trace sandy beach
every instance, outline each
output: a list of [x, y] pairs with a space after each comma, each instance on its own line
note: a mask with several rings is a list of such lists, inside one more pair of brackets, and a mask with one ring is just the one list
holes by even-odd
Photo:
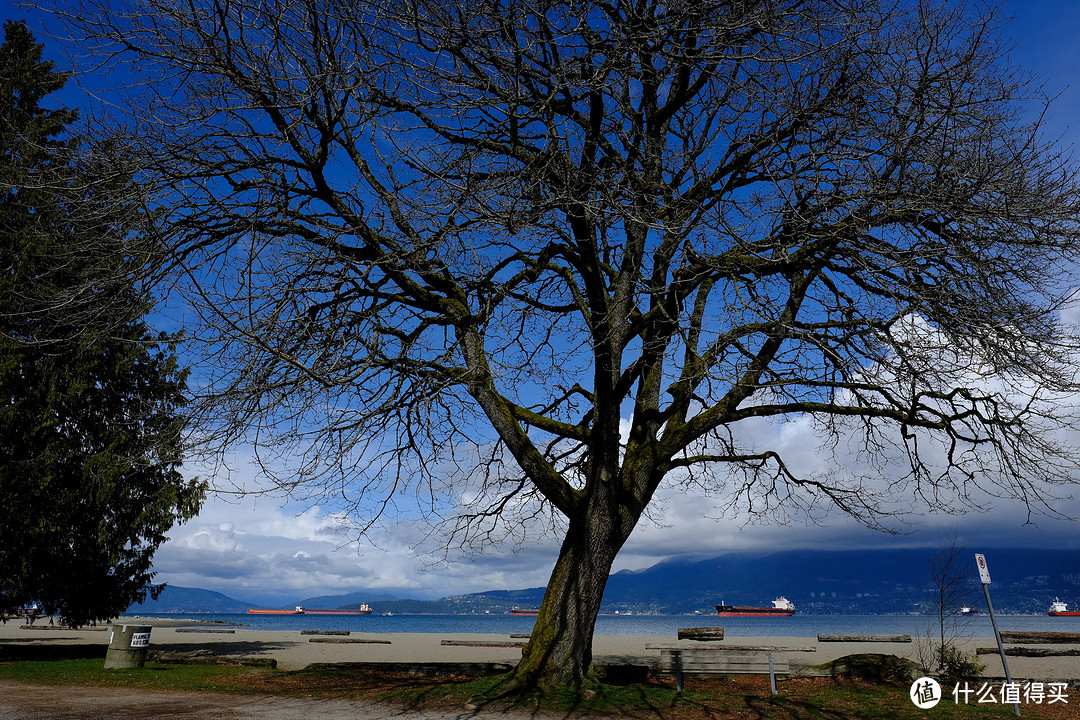
[[[314, 663], [514, 663], [519, 659], [524, 639], [488, 634], [385, 633], [352, 632], [346, 635], [312, 635], [294, 631], [271, 631], [207, 624], [192, 620], [153, 618], [120, 618], [116, 624], [151, 625], [150, 650], [179, 652], [210, 649], [215, 655], [273, 658], [282, 670], [298, 670]], [[694, 647], [759, 647], [800, 649], [785, 655], [805, 664], [819, 664], [848, 654], [872, 652], [893, 654], [918, 660], [918, 643], [846, 642], [819, 642], [813, 637], [730, 637], [718, 642], [679, 641], [670, 636], [598, 635], [594, 639], [594, 661], [598, 664], [658, 665], [660, 653], [656, 645]], [[34, 629], [24, 629], [17, 620], [0, 625], [0, 645], [19, 647], [99, 644], [107, 647], [110, 635], [107, 624], [95, 629], [68, 630], [48, 627], [39, 622]], [[1080, 679], [1080, 657], [1008, 657], [1012, 677], [1017, 680], [1050, 681]], [[997, 654], [979, 656], [987, 666], [984, 675], [997, 678], [1005, 676]], [[961, 648], [972, 654], [976, 648], [995, 647], [993, 638], [964, 640]], [[1080, 645], [1053, 646], [1080, 651]]]

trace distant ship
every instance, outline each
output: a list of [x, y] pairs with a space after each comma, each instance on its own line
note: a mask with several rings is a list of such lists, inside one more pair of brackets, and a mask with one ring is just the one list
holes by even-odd
[[719, 617], [786, 617], [795, 614], [795, 605], [782, 596], [773, 601], [773, 607], [732, 606], [722, 603], [715, 606]]
[[257, 609], [248, 608], [247, 613], [250, 614], [263, 614], [286, 615], [295, 615], [304, 614], [306, 610], [301, 606], [296, 606], [294, 610]]
[[1080, 616], [1080, 611], [1068, 611], [1066, 602], [1062, 602], [1057, 598], [1054, 599], [1047, 614], [1050, 616]]
[[373, 611], [367, 604], [362, 604], [358, 609], [309, 609], [299, 605], [295, 606], [295, 609], [291, 610], [255, 609], [248, 608], [247, 613], [252, 614], [297, 615], [371, 615]]
[[974, 616], [979, 614], [977, 610], [968, 606], [963, 606], [959, 612], [960, 615], [965, 616]]
[[310, 609], [304, 608], [302, 613], [310, 615], [370, 615], [374, 612], [368, 604], [364, 603], [359, 608], [345, 609]]
[[524, 609], [515, 607], [510, 610], [510, 614], [513, 616], [538, 616], [539, 612], [539, 609]]

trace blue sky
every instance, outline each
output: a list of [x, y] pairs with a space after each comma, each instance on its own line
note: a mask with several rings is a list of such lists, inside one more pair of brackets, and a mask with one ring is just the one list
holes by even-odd
[[[456, 558], [451, 562], [439, 562], [439, 556], [424, 554], [424, 528], [403, 522], [378, 529], [359, 544], [329, 510], [284, 501], [271, 495], [235, 495], [226, 493], [212, 495], [200, 516], [170, 533], [172, 539], [159, 550], [155, 563], [159, 582], [217, 590], [238, 598], [263, 603], [284, 603], [310, 596], [368, 589], [418, 597], [436, 597], [465, 592], [544, 585], [559, 544], [554, 538], [521, 547], [516, 553]], [[870, 533], [839, 516], [825, 516], [818, 525], [742, 525], [739, 518], [718, 519], [710, 500], [672, 490], [659, 497], [659, 523], [640, 526], [616, 563], [616, 569], [645, 567], [668, 556], [685, 553], [722, 553], [738, 549], [835, 548], [933, 544], [941, 533], [956, 528], [974, 548], [1012, 545], [1080, 548], [1080, 535], [1072, 523], [1047, 521], [1036, 527], [1028, 525], [1022, 508], [1002, 504], [985, 513], [955, 516], [927, 506], [909, 534], [894, 536]], [[1071, 86], [1080, 58], [1080, 3], [1012, 0], [1002, 9], [1016, 18], [1005, 29], [1016, 42], [1013, 60], [1044, 79], [1046, 94], [1057, 97], [1046, 127], [1069, 145], [1080, 136], [1080, 89]], [[817, 452], [820, 444], [809, 426], [796, 423], [754, 429], [758, 433], [773, 433], [776, 441], [807, 466], [822, 466], [830, 460]], [[212, 468], [189, 468], [191, 472], [210, 477], [221, 490], [255, 487], [254, 472], [240, 449], [231, 460], [231, 478]], [[40, 41], [48, 43], [49, 24], [43, 15], [18, 10], [7, 16], [26, 19]], [[49, 49], [61, 70], [71, 65], [54, 44]], [[79, 93], [71, 92], [64, 100], [78, 104]], [[1080, 504], [1070, 503], [1073, 515], [1080, 515]]]

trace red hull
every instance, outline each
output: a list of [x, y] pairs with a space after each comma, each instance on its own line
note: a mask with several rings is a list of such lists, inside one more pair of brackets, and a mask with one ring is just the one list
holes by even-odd
[[1055, 612], [1052, 611], [1047, 614], [1052, 617], [1063, 616], [1080, 616], [1080, 611], [1071, 611]]
[[539, 609], [518, 609], [514, 608], [516, 609], [511, 609], [510, 614], [513, 616], [530, 616], [534, 617], [539, 615]]
[[343, 610], [321, 609], [287, 610], [248, 609], [246, 613], [253, 614], [292, 615], [368, 615], [372, 614], [372, 610]]
[[795, 610], [775, 610], [763, 607], [759, 608], [753, 607], [735, 607], [730, 609], [720, 610], [717, 613], [718, 617], [788, 617], [794, 614]]

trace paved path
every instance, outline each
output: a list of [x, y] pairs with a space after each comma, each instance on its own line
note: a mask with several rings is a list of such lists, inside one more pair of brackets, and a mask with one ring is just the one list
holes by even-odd
[[498, 713], [474, 713], [463, 709], [458, 712], [423, 712], [361, 701], [287, 698], [259, 695], [189, 692], [163, 692], [109, 688], [55, 687], [0, 681], [0, 720], [151, 720], [156, 719], [191, 720], [455, 720], [493, 718], [512, 720], [514, 714]]

